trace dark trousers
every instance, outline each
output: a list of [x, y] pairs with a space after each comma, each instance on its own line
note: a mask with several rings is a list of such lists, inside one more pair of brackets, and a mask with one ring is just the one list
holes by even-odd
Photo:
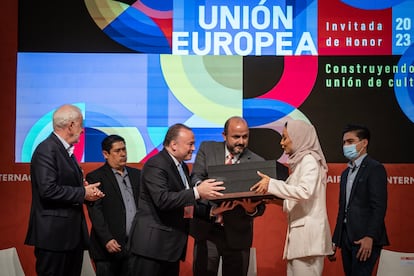
[[149, 258], [138, 255], [133, 254], [130, 258], [130, 271], [129, 276], [179, 276], [179, 261], [175, 262], [168, 262]]
[[365, 261], [361, 261], [356, 258], [357, 253], [360, 247], [361, 246], [356, 244], [349, 239], [346, 228], [346, 223], [343, 228], [342, 237], [342, 241], [341, 253], [344, 271], [346, 276], [371, 276], [375, 265], [379, 257], [381, 251], [381, 247], [373, 246], [370, 257]]
[[129, 268], [130, 262], [128, 257], [124, 257], [124, 258], [115, 259], [110, 261], [95, 261], [96, 273], [97, 276], [126, 276], [131, 269]]
[[74, 250], [68, 251], [51, 251], [38, 248], [35, 247], [34, 251], [36, 259], [36, 272], [38, 276], [79, 276], [81, 273], [83, 257], [83, 249], [80, 247]]
[[218, 271], [220, 256], [222, 260], [222, 276], [246, 276], [248, 271], [250, 254], [250, 248], [242, 249], [234, 249], [229, 247], [225, 239], [224, 231], [221, 226], [217, 226], [211, 236], [215, 237], [210, 240], [195, 240], [193, 263], [193, 272], [194, 276], [217, 276]]

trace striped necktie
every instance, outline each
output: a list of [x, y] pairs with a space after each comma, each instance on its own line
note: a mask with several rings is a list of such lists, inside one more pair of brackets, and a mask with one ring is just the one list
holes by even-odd
[[232, 153], [229, 153], [226, 157], [226, 159], [225, 164], [228, 165], [232, 165], [233, 163], [233, 159], [234, 157]]

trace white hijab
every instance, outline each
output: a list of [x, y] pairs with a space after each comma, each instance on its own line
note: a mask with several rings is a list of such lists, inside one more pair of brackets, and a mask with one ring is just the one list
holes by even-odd
[[289, 157], [287, 161], [293, 171], [296, 166], [302, 159], [305, 155], [310, 154], [317, 160], [325, 171], [329, 170], [322, 150], [320, 145], [316, 131], [313, 125], [301, 120], [289, 120], [286, 126], [288, 135], [292, 143], [292, 149], [293, 153]]

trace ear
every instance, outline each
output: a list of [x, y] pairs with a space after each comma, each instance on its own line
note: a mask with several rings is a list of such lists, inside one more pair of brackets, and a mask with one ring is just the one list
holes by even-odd
[[226, 140], [226, 135], [224, 131], [222, 132], [222, 136], [224, 140], [225, 142]]
[[108, 159], [109, 155], [109, 153], [107, 151], [103, 150], [102, 153], [105, 159]]
[[366, 139], [364, 139], [362, 140], [364, 148], [366, 149], [368, 145], [368, 140]]
[[176, 151], [177, 147], [177, 142], [174, 140], [172, 140], [170, 144], [171, 149], [174, 151]]
[[68, 132], [72, 132], [73, 127], [74, 123], [75, 122], [70, 122], [72, 123], [67, 124], [66, 129]]

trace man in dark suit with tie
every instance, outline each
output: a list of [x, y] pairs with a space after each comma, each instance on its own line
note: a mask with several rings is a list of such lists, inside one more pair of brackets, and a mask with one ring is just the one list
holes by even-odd
[[[382, 246], [389, 244], [384, 221], [387, 207], [387, 176], [386, 171], [383, 165], [370, 157], [367, 153], [367, 149], [370, 141], [370, 132], [365, 126], [357, 125], [347, 125], [343, 131], [343, 151], [346, 158], [350, 160], [348, 164], [348, 168], [342, 173], [340, 183], [339, 207], [336, 225], [333, 236], [333, 248], [335, 253], [337, 247], [341, 248], [341, 253], [344, 271], [347, 276], [370, 276], [381, 251]], [[334, 254], [329, 260], [335, 260]]]
[[[201, 276], [217, 275], [220, 257], [222, 257], [222, 275], [243, 276], [247, 275], [249, 263], [250, 249], [253, 238], [253, 221], [254, 217], [262, 215], [265, 209], [265, 205], [259, 201], [255, 202], [246, 199], [237, 202], [234, 209], [218, 215], [216, 222], [209, 222], [198, 219], [192, 220], [190, 233], [195, 238], [193, 272], [194, 275]], [[263, 161], [264, 159], [247, 148], [249, 139], [249, 130], [247, 122], [241, 117], [236, 116], [230, 118], [225, 122], [223, 134], [224, 142], [207, 141], [201, 144], [196, 157], [192, 172], [192, 181], [194, 185], [208, 178], [208, 166], [249, 162], [256, 161]], [[286, 178], [289, 170], [284, 166], [278, 163], [278, 177]]]
[[79, 276], [81, 272], [83, 256], [83, 251], [88, 247], [88, 232], [82, 205], [86, 201], [92, 202], [104, 197], [103, 193], [98, 189], [99, 183], [87, 185], [83, 180], [82, 172], [76, 160], [73, 156], [73, 144], [77, 143], [83, 131], [83, 117], [80, 109], [72, 105], [62, 105], [53, 114], [53, 133], [37, 146], [33, 154], [30, 167], [32, 188], [32, 202], [29, 225], [25, 243], [26, 244], [35, 246], [34, 252], [36, 257], [36, 275], [71, 276]]
[[86, 180], [91, 183], [100, 182], [100, 190], [105, 193], [105, 197], [88, 206], [88, 211], [92, 226], [90, 240], [90, 247], [89, 252], [95, 264], [97, 276], [112, 276], [127, 275], [128, 269], [129, 253], [126, 249], [126, 246], [132, 221], [135, 215], [138, 204], [138, 200], [140, 177], [140, 170], [127, 166], [127, 150], [124, 138], [118, 135], [109, 135], [103, 139], [101, 144], [103, 155], [106, 161], [104, 165], [86, 175]]
[[[190, 128], [182, 124], [175, 124], [168, 129], [163, 144], [164, 148], [146, 162], [142, 169], [141, 184], [138, 209], [132, 226], [130, 240], [130, 248], [132, 255], [132, 264], [131, 275], [148, 276], [179, 276], [179, 260], [183, 260], [185, 256], [188, 236], [189, 220], [194, 215], [202, 216], [206, 219], [210, 219], [210, 206], [196, 203], [203, 198], [210, 199], [222, 196], [220, 192], [222, 182], [217, 182], [213, 180], [205, 180], [196, 187], [192, 186], [189, 179], [189, 171], [187, 166], [183, 161], [191, 159], [194, 148], [194, 134]], [[184, 172], [184, 177], [179, 176], [181, 168]]]

